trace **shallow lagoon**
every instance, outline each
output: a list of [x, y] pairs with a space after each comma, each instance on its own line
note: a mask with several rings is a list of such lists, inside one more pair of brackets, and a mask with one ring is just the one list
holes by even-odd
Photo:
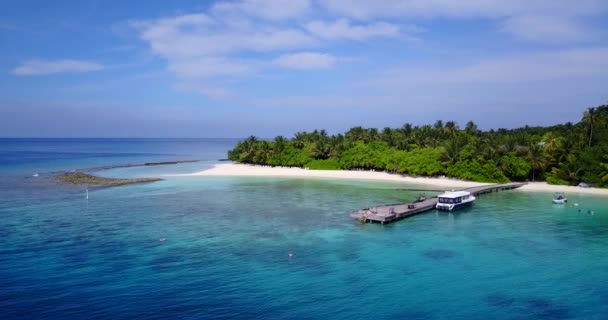
[[403, 185], [325, 180], [184, 177], [151, 184], [93, 191], [89, 203], [77, 194], [47, 203], [3, 209], [1, 264], [3, 308], [13, 317], [90, 318], [190, 318], [213, 317], [246, 318], [487, 318], [488, 314], [501, 319], [522, 318], [601, 318], [608, 313], [608, 290], [602, 285], [608, 278], [608, 223], [605, 199], [589, 196], [571, 197], [571, 201], [596, 210], [595, 216], [577, 212], [576, 208], [550, 204], [550, 194], [511, 191], [481, 196], [472, 208], [452, 214], [431, 212], [390, 225], [361, 225], [347, 216], [350, 211], [366, 205], [413, 198], [415, 194], [396, 190]]
[[[80, 188], [58, 188], [47, 182], [22, 177], [18, 188], [2, 187], [0, 236], [3, 242], [0, 252], [0, 304], [4, 319], [42, 318], [103, 319], [198, 319], [202, 318], [345, 319], [357, 318], [448, 319], [603, 319], [608, 312], [606, 284], [608, 277], [608, 199], [584, 195], [568, 195], [571, 203], [580, 203], [579, 207], [552, 205], [551, 194], [510, 191], [480, 196], [473, 207], [452, 214], [431, 212], [389, 225], [362, 225], [350, 218], [348, 212], [368, 205], [414, 199], [417, 193], [398, 190], [412, 186], [393, 183], [315, 179], [175, 177], [157, 183], [96, 190], [87, 203]], [[140, 168], [121, 169], [103, 173], [110, 176], [138, 176], [161, 172], [158, 166], [149, 172]], [[595, 215], [578, 213], [578, 209], [593, 208]]]

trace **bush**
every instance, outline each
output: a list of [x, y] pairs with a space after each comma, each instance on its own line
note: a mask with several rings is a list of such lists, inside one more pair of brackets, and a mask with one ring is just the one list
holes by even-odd
[[474, 160], [462, 160], [447, 169], [447, 174], [452, 177], [479, 182], [485, 182], [502, 183], [509, 182], [509, 180], [496, 166], [493, 162], [489, 162], [483, 165]]
[[415, 176], [421, 175], [426, 176], [432, 176], [444, 173], [444, 168], [440, 160], [442, 152], [442, 148], [424, 148], [422, 149], [415, 149], [409, 152], [400, 152], [396, 153], [396, 157], [398, 157], [398, 163], [399, 165], [398, 172]]
[[548, 184], [555, 185], [569, 185], [569, 182], [565, 180], [559, 178], [549, 174], [548, 173], [546, 177], [546, 181]]
[[341, 168], [338, 161], [334, 159], [327, 159], [325, 160], [315, 160], [311, 161], [303, 166], [312, 170], [340, 170]]
[[527, 179], [529, 172], [530, 174], [531, 167], [526, 160], [520, 157], [513, 155], [503, 156], [500, 160], [501, 164], [501, 168], [505, 175], [509, 177], [518, 181], [523, 181]]
[[558, 168], [554, 168], [550, 171], [552, 172], [547, 172], [545, 175], [546, 181], [548, 184], [557, 185], [573, 185], [570, 182], [562, 178], [561, 179], [562, 171]]

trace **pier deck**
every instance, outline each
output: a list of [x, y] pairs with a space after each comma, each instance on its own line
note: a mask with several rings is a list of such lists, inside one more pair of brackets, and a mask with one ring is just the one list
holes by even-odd
[[[433, 197], [420, 202], [405, 203], [384, 205], [362, 209], [351, 213], [351, 217], [355, 218], [362, 222], [376, 222], [382, 224], [392, 222], [434, 209], [438, 201], [437, 197]], [[507, 183], [505, 184], [497, 184], [481, 186], [463, 189], [463, 190], [471, 192], [475, 196], [486, 193], [515, 189], [525, 185], [525, 183]]]

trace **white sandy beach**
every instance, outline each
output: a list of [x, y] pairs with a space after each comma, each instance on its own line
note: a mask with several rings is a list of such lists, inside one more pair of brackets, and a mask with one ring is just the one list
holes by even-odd
[[[218, 164], [211, 168], [206, 170], [194, 173], [179, 175], [182, 176], [200, 176], [267, 177], [322, 178], [343, 179], [388, 181], [429, 185], [448, 189], [473, 187], [487, 184], [446, 178], [412, 177], [386, 173], [384, 172], [362, 171], [330, 170], [309, 170], [298, 168], [276, 167], [272, 167], [227, 163], [222, 164]], [[569, 186], [562, 186], [550, 185], [544, 182], [531, 182], [517, 190], [523, 191], [552, 192], [562, 192], [570, 194], [576, 193], [580, 193], [600, 195], [608, 195], [608, 189], [588, 188], [584, 188]]]

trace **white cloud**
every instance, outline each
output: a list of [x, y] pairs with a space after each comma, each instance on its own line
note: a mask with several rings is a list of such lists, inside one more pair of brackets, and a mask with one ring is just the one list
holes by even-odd
[[583, 41], [599, 38], [599, 33], [586, 25], [589, 17], [597, 16], [608, 11], [608, 1], [602, 0], [557, 1], [553, 0], [443, 0], [388, 0], [378, 1], [356, 0], [319, 0], [321, 5], [329, 11], [339, 15], [350, 17], [356, 19], [369, 20], [381, 18], [399, 18], [418, 19], [449, 18], [468, 19], [473, 18], [494, 19], [502, 26], [502, 30], [516, 37], [524, 40], [553, 43], [564, 43], [570, 41]]
[[572, 79], [578, 77], [586, 77], [599, 76], [608, 74], [608, 48], [594, 48], [590, 49], [578, 49], [532, 54], [510, 56], [483, 60], [472, 64], [450, 67], [437, 68], [433, 67], [415, 67], [395, 69], [384, 72], [373, 80], [377, 87], [391, 86], [388, 84], [394, 84], [398, 87], [406, 83], [413, 85], [442, 84], [501, 83], [523, 83], [539, 81], [549, 81], [559, 79]]
[[375, 37], [395, 37], [401, 32], [399, 26], [383, 22], [379, 22], [362, 25], [354, 25], [346, 20], [338, 20], [334, 23], [314, 22], [308, 24], [304, 22], [307, 14], [314, 12], [309, 0], [297, 0], [288, 2], [275, 0], [246, 0], [242, 1], [218, 2], [205, 12], [143, 21], [132, 21], [130, 25], [137, 30], [141, 39], [147, 43], [153, 53], [167, 62], [168, 68], [182, 84], [187, 81], [194, 83], [200, 80], [219, 78], [223, 81], [236, 80], [267, 70], [273, 65], [294, 69], [315, 69], [328, 68], [334, 65], [336, 59], [333, 55], [306, 51], [329, 45], [331, 41], [339, 39], [359, 41]]
[[228, 54], [241, 51], [262, 52], [285, 49], [294, 49], [309, 46], [316, 42], [313, 38], [301, 31], [291, 28], [278, 28], [264, 25], [240, 27], [229, 25], [203, 14], [179, 16], [144, 22], [134, 22], [133, 25], [140, 30], [142, 39], [148, 42], [153, 52], [170, 60], [178, 58], [187, 58], [191, 57]]
[[311, 5], [310, 0], [291, 0], [287, 1], [283, 0], [246, 0], [242, 1], [220, 2], [213, 6], [213, 11], [220, 14], [228, 14], [241, 13], [246, 15], [264, 19], [278, 20], [301, 17], [304, 14], [310, 9]]
[[74, 60], [30, 60], [17, 67], [13, 70], [13, 74], [21, 76], [25, 76], [46, 75], [60, 73], [81, 73], [101, 70], [105, 67], [100, 64], [88, 61]]
[[[361, 114], [360, 123], [370, 123], [372, 114], [382, 115], [376, 125], [381, 126], [391, 125], [400, 126], [405, 122], [430, 123], [438, 119], [448, 119], [457, 121], [463, 124], [471, 120], [492, 128], [531, 125], [550, 125], [561, 122], [576, 121], [584, 108], [599, 104], [606, 100], [605, 84], [608, 79], [608, 47], [600, 48], [567, 50], [532, 54], [509, 55], [497, 58], [489, 58], [471, 63], [440, 67], [432, 64], [424, 65], [417, 63], [397, 69], [391, 68], [373, 75], [366, 74], [339, 87], [332, 88], [331, 95], [317, 94], [282, 94], [270, 97], [254, 97], [248, 100], [258, 107], [306, 109], [318, 108], [329, 114], [331, 109], [346, 108], [348, 116], [356, 113]], [[350, 121], [351, 126], [358, 122], [339, 118], [332, 125]]]
[[381, 17], [398, 17], [421, 18], [446, 17], [459, 18], [470, 18], [474, 17], [491, 18], [505, 17], [522, 14], [538, 14], [542, 13], [553, 15], [561, 14], [572, 15], [592, 15], [608, 9], [608, 4], [603, 0], [580, 0], [575, 3], [568, 1], [542, 0], [461, 0], [457, 1], [451, 0], [384, 0], [380, 1], [358, 0], [319, 0], [320, 4], [328, 10], [334, 13], [360, 19], [373, 19]]
[[329, 54], [318, 53], [312, 52], [301, 52], [299, 53], [289, 54], [283, 55], [274, 60], [274, 63], [278, 65], [286, 68], [297, 69], [323, 69], [330, 68], [336, 62], [336, 58]]
[[189, 78], [234, 77], [252, 73], [259, 69], [264, 63], [253, 58], [247, 59], [233, 58], [234, 55], [271, 52], [298, 49], [313, 46], [318, 42], [314, 38], [302, 31], [292, 28], [281, 28], [263, 24], [256, 24], [243, 19], [236, 23], [232, 21], [225, 22], [219, 17], [211, 16], [204, 14], [193, 14], [140, 22], [135, 22], [131, 24], [140, 31], [141, 38], [147, 42], [154, 53], [167, 61], [169, 70], [175, 74], [179, 79]]
[[559, 43], [569, 43], [579, 41], [586, 41], [591, 39], [595, 31], [586, 26], [575, 18], [567, 17], [532, 15], [521, 15], [508, 18], [503, 24], [502, 31], [509, 33], [521, 39], [536, 42]]
[[201, 82], [179, 82], [175, 85], [175, 89], [186, 92], [194, 92], [215, 99], [223, 99], [232, 96], [232, 92], [228, 88], [217, 85], [210, 85], [209, 83]]
[[313, 21], [306, 24], [305, 27], [311, 34], [324, 39], [333, 39], [364, 40], [374, 37], [396, 37], [400, 35], [400, 27], [397, 25], [384, 22], [380, 22], [358, 25], [353, 25], [348, 19], [340, 19], [332, 23], [329, 23], [321, 21]]
[[247, 61], [241, 61], [233, 59], [229, 59], [218, 57], [197, 57], [190, 59], [180, 59], [173, 62], [169, 65], [169, 70], [180, 76], [182, 78], [204, 78], [230, 76], [235, 76], [244, 75], [253, 72], [255, 69], [255, 64]]
[[[376, 104], [386, 110], [415, 110], [426, 113], [430, 117], [440, 114], [442, 117], [464, 121], [471, 119], [482, 120], [488, 125], [495, 127], [512, 126], [504, 122], [515, 119], [522, 120], [521, 114], [527, 112], [535, 114], [529, 120], [528, 125], [549, 119], [555, 120], [556, 110], [569, 110], [574, 107], [586, 107], [585, 103], [596, 103], [607, 96], [600, 88], [608, 79], [608, 47], [595, 49], [582, 49], [491, 58], [474, 63], [450, 67], [418, 66], [387, 70], [365, 80], [353, 91], [382, 97], [382, 101]], [[488, 119], [484, 114], [491, 115]]]
[[[332, 68], [337, 60], [346, 61], [345, 57], [333, 55], [331, 50], [343, 50], [341, 41], [369, 41], [380, 38], [399, 39], [414, 39], [423, 29], [403, 22], [410, 21], [425, 23], [432, 19], [483, 19], [500, 27], [500, 32], [528, 41], [555, 43], [568, 43], [595, 39], [594, 30], [586, 26], [586, 18], [608, 10], [608, 2], [601, 0], [580, 0], [575, 4], [550, 0], [386, 0], [378, 1], [356, 0], [315, 0], [294, 0], [289, 2], [278, 0], [218, 1], [202, 13], [186, 14], [152, 20], [130, 22], [139, 32], [140, 38], [148, 44], [153, 54], [166, 61], [168, 69], [180, 83], [191, 82], [198, 89], [198, 82], [213, 83], [217, 80], [227, 87], [244, 78], [276, 71], [273, 66], [302, 70]], [[464, 72], [462, 80], [475, 75], [482, 77], [484, 72], [494, 74], [496, 69], [502, 70], [505, 80], [520, 71], [502, 67], [506, 61], [489, 60], [449, 71], [427, 69], [428, 74], [441, 73], [443, 77]], [[541, 59], [535, 64], [511, 59], [509, 63], [515, 68], [545, 71], [540, 69], [546, 62]], [[371, 46], [356, 46], [358, 50], [366, 50]], [[365, 52], [354, 54], [365, 58]], [[559, 69], [565, 72], [566, 67], [562, 65]], [[419, 74], [424, 79], [427, 74]]]

